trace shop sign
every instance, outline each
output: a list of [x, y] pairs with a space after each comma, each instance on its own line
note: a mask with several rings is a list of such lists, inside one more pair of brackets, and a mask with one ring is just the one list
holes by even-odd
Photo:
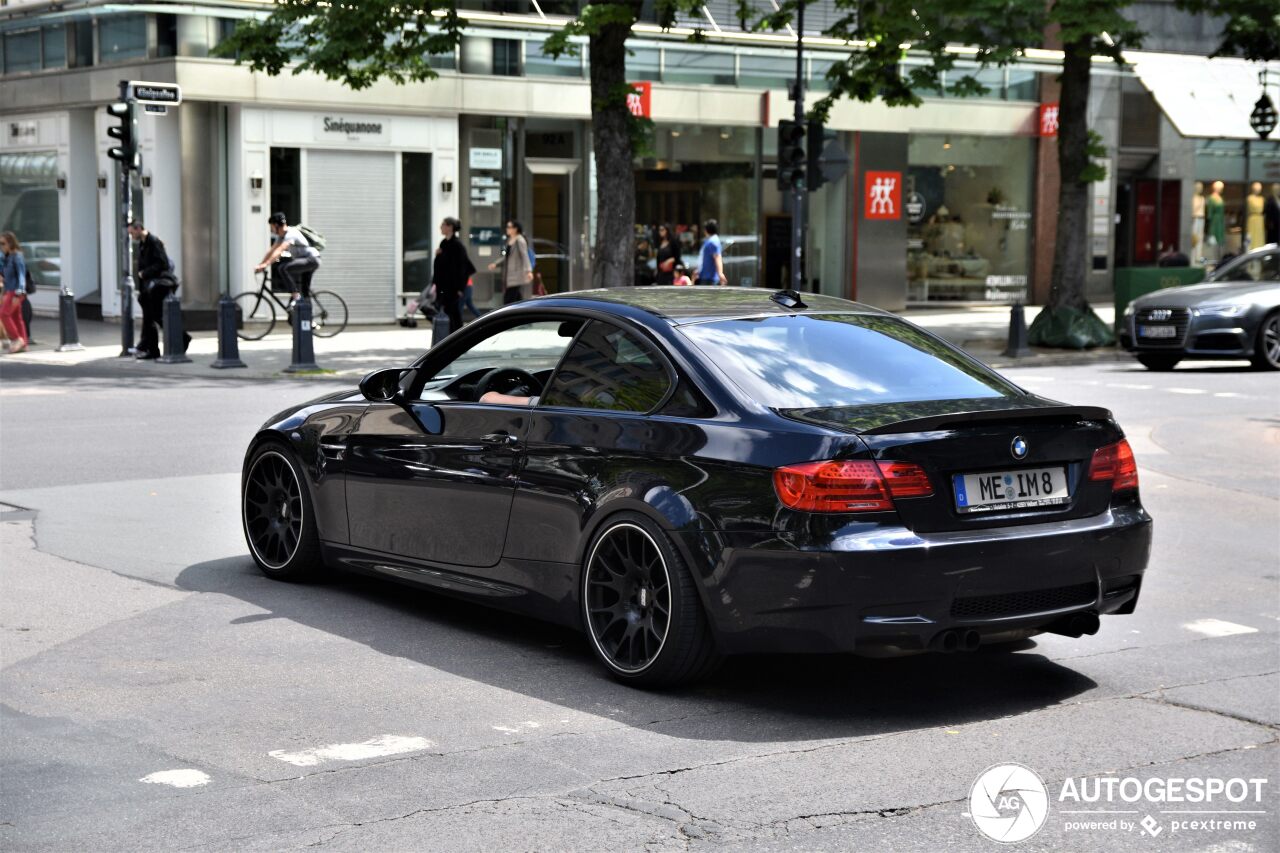
[[636, 117], [651, 118], [651, 82], [630, 82], [631, 91], [627, 97], [627, 105], [631, 114]]
[[1058, 136], [1059, 120], [1059, 102], [1041, 104], [1039, 108], [1039, 137], [1054, 137]]
[[388, 123], [380, 118], [376, 120], [364, 117], [356, 118], [337, 116], [319, 116], [316, 120], [316, 138], [322, 141], [340, 137], [355, 141], [387, 141], [389, 128]]
[[502, 148], [471, 148], [469, 152], [469, 165], [471, 169], [488, 170], [502, 170]]
[[32, 121], [24, 121], [10, 122], [9, 126], [8, 141], [13, 144], [35, 143], [38, 139], [38, 121], [30, 120]]
[[985, 300], [991, 302], [1015, 303], [1016, 302], [1025, 302], [1027, 290], [1027, 277], [1023, 275], [988, 275], [985, 279]]
[[912, 191], [907, 198], [905, 208], [908, 221], [912, 224], [918, 224], [924, 220], [926, 205], [924, 197], [918, 192]]
[[901, 218], [901, 171], [866, 171], [864, 179], [866, 189], [864, 215], [867, 220], [888, 220]]
[[471, 227], [469, 230], [469, 241], [472, 245], [479, 246], [498, 246], [503, 244], [504, 240], [503, 228], [496, 226], [491, 227]]

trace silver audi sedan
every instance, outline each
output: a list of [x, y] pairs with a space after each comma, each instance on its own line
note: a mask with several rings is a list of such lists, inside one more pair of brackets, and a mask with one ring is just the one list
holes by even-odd
[[1257, 370], [1280, 370], [1280, 245], [1270, 244], [1237, 257], [1217, 268], [1203, 284], [1165, 289], [1141, 296], [1127, 306], [1120, 328], [1120, 344], [1150, 370], [1172, 370], [1182, 359], [1250, 360]]

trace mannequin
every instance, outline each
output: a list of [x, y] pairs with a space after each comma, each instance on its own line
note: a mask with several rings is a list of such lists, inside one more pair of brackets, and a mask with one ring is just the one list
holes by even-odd
[[1191, 254], [1192, 264], [1201, 265], [1204, 253], [1203, 249], [1205, 218], [1205, 205], [1204, 186], [1203, 182], [1195, 181], [1192, 199]]
[[1269, 188], [1270, 192], [1264, 203], [1264, 221], [1265, 239], [1267, 243], [1280, 243], [1280, 183], [1272, 183]]
[[1206, 199], [1205, 205], [1206, 211], [1206, 257], [1216, 261], [1221, 255], [1222, 248], [1226, 240], [1225, 217], [1224, 202], [1222, 196], [1225, 185], [1222, 181], [1214, 181], [1211, 187], [1211, 193]]
[[1249, 193], [1245, 201], [1245, 219], [1246, 249], [1253, 249], [1258, 248], [1266, 243], [1264, 223], [1264, 209], [1265, 203], [1262, 193], [1262, 183], [1255, 181], [1250, 184]]

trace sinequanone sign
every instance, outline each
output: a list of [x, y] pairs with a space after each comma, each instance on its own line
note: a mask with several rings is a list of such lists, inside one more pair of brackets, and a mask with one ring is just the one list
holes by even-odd
[[384, 126], [380, 121], [359, 120], [327, 116], [322, 118], [322, 130], [326, 133], [335, 133], [347, 135], [382, 135]]

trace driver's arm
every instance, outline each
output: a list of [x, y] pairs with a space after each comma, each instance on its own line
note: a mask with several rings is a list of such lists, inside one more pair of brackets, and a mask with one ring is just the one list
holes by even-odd
[[484, 403], [493, 404], [529, 406], [535, 405], [538, 398], [535, 396], [529, 397], [504, 394], [490, 390], [481, 396], [479, 402]]

